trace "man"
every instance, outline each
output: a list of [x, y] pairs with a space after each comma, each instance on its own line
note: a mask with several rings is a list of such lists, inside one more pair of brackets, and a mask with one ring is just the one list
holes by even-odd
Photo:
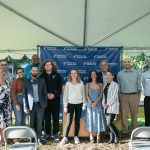
[[118, 73], [118, 77], [117, 77], [120, 90], [120, 102], [122, 118], [122, 133], [128, 134], [128, 114], [130, 108], [131, 116], [131, 126], [132, 130], [136, 128], [137, 126], [137, 117], [139, 101], [140, 97], [141, 89], [141, 74], [136, 70], [131, 68], [131, 61], [129, 58], [125, 58], [123, 62], [124, 70], [123, 70]]
[[47, 92], [46, 85], [44, 80], [40, 78], [38, 78], [38, 68], [34, 66], [32, 66], [30, 71], [31, 75], [31, 79], [26, 79], [23, 86], [23, 95], [25, 102], [25, 108], [28, 113], [29, 111], [30, 117], [30, 127], [34, 129], [35, 129], [36, 132], [40, 143], [40, 138], [42, 134], [42, 122], [45, 108], [47, 105]]
[[[52, 61], [48, 60], [46, 60], [42, 65], [41, 69], [41, 73], [40, 77], [44, 79], [47, 87], [48, 96], [47, 97], [47, 106], [45, 110], [44, 117], [44, 125], [43, 125], [45, 133], [47, 133], [42, 136], [44, 140], [45, 139], [49, 138], [51, 135], [51, 131], [53, 132], [54, 138], [55, 141], [59, 141], [59, 122], [60, 104], [60, 95], [62, 91], [62, 80], [60, 75], [57, 71], [56, 67]], [[54, 120], [53, 121], [53, 130], [51, 130], [51, 120]], [[51, 118], [52, 116], [52, 119]]]
[[4, 73], [4, 79], [8, 81], [10, 84], [10, 86], [12, 82], [15, 78], [15, 75], [9, 72], [8, 69], [8, 65], [7, 61], [3, 60], [1, 60], [0, 63], [0, 65]]
[[41, 70], [39, 70], [40, 64], [39, 60], [40, 60], [38, 55], [36, 54], [35, 53], [32, 57], [32, 64], [29, 64], [24, 70], [24, 76], [26, 79], [30, 79], [31, 78], [30, 71], [31, 67], [33, 66], [37, 66], [39, 71]]
[[[100, 68], [101, 72], [98, 73], [98, 79], [99, 83], [103, 83], [104, 85], [104, 87], [107, 83], [106, 76], [106, 74], [108, 70], [108, 61], [106, 60], [102, 60], [100, 63]], [[114, 81], [117, 82], [116, 75], [114, 75]]]
[[143, 84], [145, 98], [144, 99], [144, 106], [145, 120], [145, 126], [150, 126], [150, 59], [148, 63], [149, 70], [143, 73], [142, 76], [142, 86]]

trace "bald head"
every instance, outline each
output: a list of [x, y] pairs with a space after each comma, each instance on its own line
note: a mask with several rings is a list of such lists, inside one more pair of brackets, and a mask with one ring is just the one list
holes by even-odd
[[131, 68], [131, 59], [129, 58], [125, 58], [123, 61], [123, 65], [126, 70], [130, 70]]
[[35, 53], [32, 57], [32, 63], [35, 65], [39, 64], [39, 56], [36, 54]]

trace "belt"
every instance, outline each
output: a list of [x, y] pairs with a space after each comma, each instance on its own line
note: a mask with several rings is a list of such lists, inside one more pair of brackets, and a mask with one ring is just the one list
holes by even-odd
[[138, 94], [136, 93], [138, 92], [129, 93], [125, 93], [121, 92], [121, 94], [132, 95]]

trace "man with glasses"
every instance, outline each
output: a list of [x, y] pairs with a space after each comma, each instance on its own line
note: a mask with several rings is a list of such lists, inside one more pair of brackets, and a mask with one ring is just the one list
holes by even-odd
[[26, 79], [30, 79], [31, 77], [30, 70], [32, 66], [34, 66], [38, 67], [38, 71], [39, 69], [40, 71], [39, 66], [40, 68], [40, 64], [39, 60], [40, 60], [38, 55], [36, 54], [35, 53], [32, 57], [32, 63], [27, 66], [24, 70], [24, 76]]
[[7, 61], [3, 60], [1, 60], [0, 63], [0, 65], [4, 73], [4, 79], [8, 81], [9, 81], [9, 82], [11, 86], [12, 81], [15, 79], [15, 75], [9, 72], [8, 69], [8, 65]]

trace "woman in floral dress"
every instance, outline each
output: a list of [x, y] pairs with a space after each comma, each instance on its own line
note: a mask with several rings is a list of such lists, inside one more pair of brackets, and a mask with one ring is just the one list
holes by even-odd
[[8, 81], [3, 79], [4, 74], [1, 68], [0, 69], [0, 143], [3, 143], [3, 130], [7, 127], [11, 125], [11, 106], [10, 91], [10, 86]]

